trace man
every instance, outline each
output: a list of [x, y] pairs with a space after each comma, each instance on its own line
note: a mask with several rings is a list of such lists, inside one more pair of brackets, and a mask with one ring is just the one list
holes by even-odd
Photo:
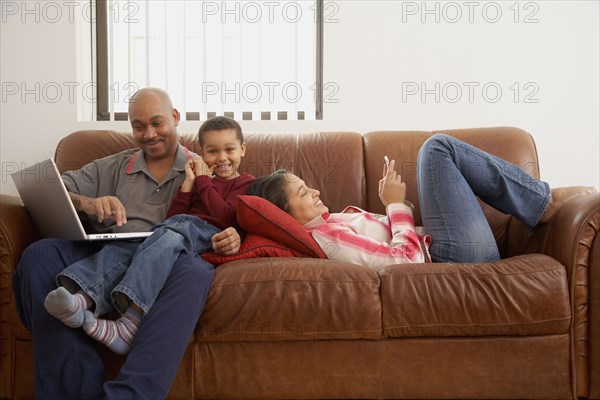
[[[129, 354], [116, 380], [105, 382], [103, 363], [97, 351], [97, 344], [80, 329], [71, 329], [48, 313], [44, 307], [44, 299], [47, 293], [56, 288], [55, 276], [67, 266], [78, 260], [95, 254], [103, 244], [75, 242], [56, 239], [44, 239], [33, 244], [24, 252], [13, 278], [13, 284], [19, 315], [34, 338], [36, 399], [158, 399], [166, 396], [202, 310], [214, 273], [213, 267], [197, 255], [180, 255], [164, 287], [151, 310], [142, 321]], [[93, 162], [80, 170], [66, 173], [63, 177], [76, 209], [87, 214], [97, 231], [147, 231], [164, 219], [169, 201], [185, 177], [184, 164], [191, 155], [178, 142], [177, 127], [180, 115], [173, 107], [167, 93], [159, 89], [147, 88], [136, 92], [130, 102], [129, 115], [134, 137], [139, 149], [125, 151]], [[213, 236], [213, 249], [222, 254], [233, 254], [239, 250], [240, 239], [235, 229], [229, 228]]]

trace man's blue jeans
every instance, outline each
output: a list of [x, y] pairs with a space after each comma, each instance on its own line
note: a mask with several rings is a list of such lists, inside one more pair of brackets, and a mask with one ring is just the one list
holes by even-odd
[[83, 330], [70, 328], [49, 314], [44, 307], [44, 300], [47, 294], [56, 288], [55, 277], [67, 266], [99, 251], [103, 245], [51, 239], [44, 239], [33, 244], [24, 251], [13, 278], [13, 288], [20, 318], [32, 334], [34, 343], [36, 399], [158, 399], [166, 396], [203, 308], [214, 274], [214, 268], [197, 254], [181, 254], [177, 259], [153, 307], [143, 320], [135, 336], [132, 348], [116, 380], [105, 382], [104, 366], [98, 351], [99, 344], [88, 336]]
[[477, 262], [496, 261], [501, 257], [493, 234], [476, 196], [489, 205], [502, 212], [514, 216], [530, 227], [535, 227], [547, 206], [550, 199], [550, 189], [547, 183], [532, 178], [523, 170], [517, 166], [474, 147], [448, 135], [436, 134], [427, 140], [419, 151], [418, 162], [418, 185], [422, 219], [425, 230], [432, 238], [430, 253], [434, 262]]
[[109, 242], [96, 254], [72, 264], [57, 276], [57, 281], [73, 293], [80, 288], [94, 300], [95, 305], [94, 312], [97, 317], [113, 310], [113, 304], [122, 315], [130, 305], [130, 299], [147, 314], [165, 283], [172, 266], [180, 253], [200, 253], [211, 249], [211, 238], [219, 229], [195, 216], [180, 214], [171, 217], [153, 228], [153, 234], [141, 242]]

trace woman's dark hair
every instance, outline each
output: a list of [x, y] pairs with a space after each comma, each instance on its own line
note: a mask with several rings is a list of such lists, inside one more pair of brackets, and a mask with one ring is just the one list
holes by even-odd
[[253, 181], [246, 194], [257, 196], [266, 199], [284, 211], [289, 213], [289, 197], [287, 191], [288, 178], [286, 169], [280, 169], [268, 175], [260, 177]]
[[217, 131], [224, 130], [232, 129], [236, 132], [236, 136], [240, 143], [240, 144], [244, 144], [244, 140], [241, 127], [238, 122], [231, 118], [224, 116], [216, 116], [208, 119], [202, 124], [198, 132], [198, 139], [200, 146], [203, 146], [205, 133], [215, 130]]

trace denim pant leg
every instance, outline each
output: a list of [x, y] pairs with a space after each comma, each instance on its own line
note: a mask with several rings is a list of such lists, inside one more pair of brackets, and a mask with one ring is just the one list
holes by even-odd
[[13, 276], [13, 288], [18, 313], [24, 324], [32, 334], [34, 346], [35, 385], [36, 399], [99, 399], [103, 397], [102, 387], [105, 377], [104, 365], [97, 351], [98, 347], [97, 342], [86, 335], [83, 330], [70, 328], [47, 312], [44, 306], [44, 300], [47, 294], [56, 288], [55, 276], [67, 266], [94, 253], [101, 248], [98, 244], [68, 241], [57, 239], [44, 239], [29, 246], [23, 253]]
[[105, 243], [100, 251], [87, 258], [80, 260], [69, 266], [57, 276], [57, 282], [73, 293], [80, 288], [92, 298], [95, 304], [94, 313], [97, 317], [114, 310], [111, 298], [111, 292], [120, 281], [127, 270], [134, 254], [140, 243], [139, 241], [111, 241]]
[[514, 216], [529, 226], [535, 226], [541, 217], [550, 199], [550, 189], [548, 184], [532, 178], [519, 167], [447, 135], [439, 134], [431, 137], [423, 145], [419, 152], [418, 163], [418, 185], [423, 224], [427, 233], [432, 236], [431, 256], [434, 261], [443, 262], [482, 262], [499, 260], [499, 254], [493, 234], [476, 197], [500, 211]]
[[138, 248], [129, 267], [120, 283], [113, 290], [112, 297], [116, 308], [122, 313], [126, 311], [130, 300], [138, 306], [147, 314], [164, 285], [174, 263], [181, 253], [200, 253], [211, 249], [211, 238], [219, 229], [195, 216], [182, 214], [173, 216], [162, 223], [153, 228], [153, 234], [147, 238]]
[[131, 350], [115, 381], [107, 382], [104, 386], [106, 400], [119, 399], [164, 399], [177, 373], [180, 363], [204, 306], [214, 275], [213, 266], [196, 254], [181, 254], [175, 263], [151, 310], [144, 317], [134, 338]]

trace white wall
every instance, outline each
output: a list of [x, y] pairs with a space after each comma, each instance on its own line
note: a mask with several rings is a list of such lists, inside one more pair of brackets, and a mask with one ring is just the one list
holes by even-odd
[[[255, 121], [242, 123], [246, 131], [282, 131], [349, 130], [363, 132], [374, 130], [425, 130], [493, 126], [517, 126], [532, 133], [536, 141], [540, 159], [542, 177], [553, 186], [584, 185], [600, 187], [599, 64], [599, 1], [480, 2], [390, 1], [345, 0], [326, 3], [324, 80], [340, 89], [325, 106], [325, 118], [321, 121]], [[17, 193], [8, 174], [16, 169], [52, 155], [60, 138], [72, 131], [91, 128], [129, 130], [127, 122], [78, 122], [76, 101], [70, 97], [68, 88], [77, 81], [75, 23], [69, 12], [82, 12], [85, 2], [52, 2], [62, 8], [60, 17], [43, 2], [22, 2], [2, 0], [0, 4], [2, 10], [0, 67], [2, 94], [0, 106], [1, 193]], [[182, 122], [180, 132], [197, 131], [199, 122]], [[63, 88], [61, 96], [57, 96], [56, 87]]]

